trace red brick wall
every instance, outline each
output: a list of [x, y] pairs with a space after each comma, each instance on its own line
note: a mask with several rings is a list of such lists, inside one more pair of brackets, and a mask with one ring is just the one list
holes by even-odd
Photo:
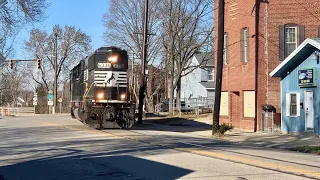
[[[276, 68], [281, 62], [279, 59], [279, 25], [291, 23], [295, 23], [301, 26], [305, 26], [305, 38], [309, 38], [316, 37], [318, 32], [317, 28], [320, 24], [320, 10], [318, 10], [319, 2], [312, 0], [268, 0], [267, 11], [265, 3], [260, 3], [260, 9], [257, 8], [255, 0], [232, 0], [226, 1], [225, 10], [225, 32], [228, 32], [228, 41], [229, 45], [228, 64], [223, 67], [223, 78], [222, 91], [229, 91], [229, 113], [230, 111], [229, 117], [221, 117], [221, 122], [227, 122], [231, 121], [237, 128], [249, 130], [254, 130], [254, 119], [243, 118], [243, 90], [255, 90], [255, 11], [259, 9], [259, 30], [258, 69], [258, 88], [257, 117], [258, 131], [260, 128], [261, 116], [263, 104], [272, 104], [278, 113], [281, 111], [280, 98], [280, 82], [279, 78], [274, 78], [269, 76], [270, 72]], [[248, 64], [240, 61], [240, 44], [238, 43], [240, 39], [240, 28], [248, 27], [251, 38], [249, 44], [250, 48], [249, 52], [250, 56]], [[217, 50], [218, 20], [218, 0], [215, 3], [215, 50]], [[235, 102], [233, 98], [233, 91], [240, 93], [239, 100]], [[268, 32], [268, 39], [265, 31], [267, 26]], [[266, 57], [265, 51], [266, 45], [268, 49]], [[266, 22], [265, 13], [269, 16]]]
[[[232, 123], [236, 128], [249, 129], [254, 125], [243, 118], [243, 91], [248, 90], [255, 90], [255, 40], [254, 36], [255, 32], [255, 14], [250, 14], [255, 4], [255, 0], [250, 0], [246, 1], [242, 0], [231, 0], [226, 2], [225, 9], [225, 30], [228, 34], [228, 64], [224, 64], [222, 84], [222, 91], [229, 91], [229, 117], [221, 117], [220, 122]], [[249, 31], [249, 58], [248, 62], [244, 62], [240, 61], [240, 30], [247, 27]], [[218, 0], [215, 3], [215, 41], [217, 42], [218, 29]], [[215, 49], [217, 49], [217, 43], [215, 44]], [[216, 53], [214, 57], [218, 57]]]
[[[279, 25], [294, 23], [305, 27], [305, 38], [315, 38], [317, 34], [317, 28], [320, 23], [320, 17], [318, 8], [319, 3], [314, 0], [269, 0], [269, 4], [267, 6], [267, 12], [268, 18], [267, 23], [265, 22], [266, 4], [261, 2], [260, 7], [259, 45], [259, 81], [258, 110], [258, 124], [260, 128], [262, 110], [261, 109], [262, 104], [271, 104], [276, 107], [277, 112], [281, 112], [280, 82], [279, 78], [270, 77], [269, 75], [281, 62], [279, 59]], [[266, 58], [265, 51], [265, 43], [268, 42], [268, 58]], [[266, 26], [268, 30], [268, 40], [265, 31]]]

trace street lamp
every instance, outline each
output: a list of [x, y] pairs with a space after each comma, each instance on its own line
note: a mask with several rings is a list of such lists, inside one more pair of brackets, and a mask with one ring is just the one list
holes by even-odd
[[5, 4], [6, 6], [7, 2], [6, 0], [0, 0], [0, 10]]

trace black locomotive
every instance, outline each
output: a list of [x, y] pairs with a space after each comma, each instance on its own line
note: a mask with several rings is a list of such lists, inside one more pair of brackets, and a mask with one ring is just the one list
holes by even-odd
[[127, 71], [128, 69], [128, 52], [117, 47], [100, 47], [90, 55], [86, 57], [77, 65], [71, 70], [70, 77], [71, 105], [71, 116], [79, 120], [83, 123], [95, 129], [118, 128], [131, 128], [135, 123], [135, 102], [133, 96], [129, 87]]

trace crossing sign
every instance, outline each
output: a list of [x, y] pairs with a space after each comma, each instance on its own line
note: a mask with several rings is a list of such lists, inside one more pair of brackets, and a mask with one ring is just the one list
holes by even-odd
[[34, 106], [38, 105], [37, 104], [38, 99], [37, 96], [37, 92], [34, 92], [33, 103]]

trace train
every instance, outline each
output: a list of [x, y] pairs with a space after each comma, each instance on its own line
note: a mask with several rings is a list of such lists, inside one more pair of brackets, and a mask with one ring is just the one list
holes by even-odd
[[135, 110], [136, 104], [132, 89], [130, 87], [128, 81], [128, 52], [125, 50], [115, 46], [102, 46], [83, 59], [71, 69], [70, 76], [70, 86], [71, 98], [70, 105], [71, 117], [78, 120], [84, 124], [98, 130], [111, 128], [130, 129], [136, 122], [136, 115]]

